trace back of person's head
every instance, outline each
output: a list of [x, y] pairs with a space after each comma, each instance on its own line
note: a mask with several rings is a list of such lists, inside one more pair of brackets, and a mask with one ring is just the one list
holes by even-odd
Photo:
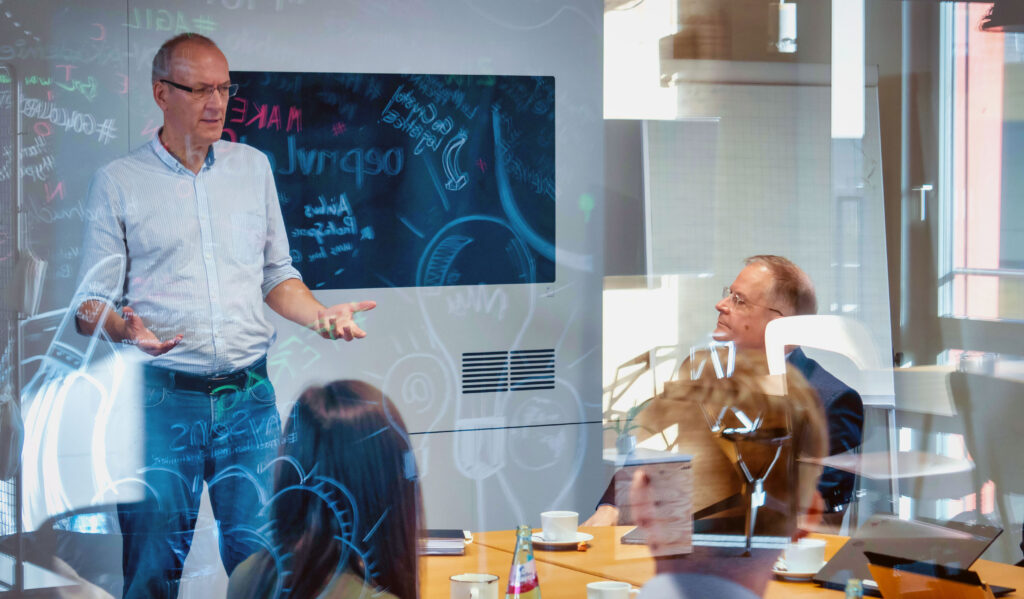
[[652, 416], [660, 420], [671, 419], [672, 401], [697, 402], [709, 419], [715, 419], [726, 407], [739, 411], [752, 418], [760, 417], [763, 421], [762, 427], [786, 427], [791, 431], [790, 452], [797, 460], [797, 467], [791, 470], [776, 467], [769, 478], [796, 477], [782, 485], [773, 485], [792, 491], [789, 498], [802, 513], [811, 506], [821, 470], [820, 466], [798, 461], [804, 458], [818, 459], [827, 456], [828, 447], [825, 415], [815, 393], [801, 373], [787, 364], [786, 395], [777, 395], [774, 382], [769, 378], [767, 364], [764, 353], [759, 351], [742, 351], [737, 353], [731, 375], [726, 376], [711, 365], [714, 361], [710, 351], [694, 352], [683, 378], [681, 392], [672, 394], [667, 402], [652, 402]]
[[315, 597], [333, 577], [346, 569], [363, 577], [370, 585], [403, 599], [418, 598], [417, 538], [420, 524], [421, 502], [415, 461], [402, 418], [391, 401], [378, 389], [362, 381], [343, 380], [305, 390], [294, 406], [284, 434], [286, 445], [275, 473], [275, 497], [273, 508], [275, 539], [287, 561], [282, 589], [289, 589], [292, 597]]
[[812, 315], [817, 313], [816, 293], [813, 283], [807, 274], [794, 263], [785, 257], [774, 255], [755, 255], [745, 259], [745, 265], [755, 264], [763, 266], [768, 269], [772, 276], [773, 286], [771, 293], [775, 300], [793, 310], [793, 315]]

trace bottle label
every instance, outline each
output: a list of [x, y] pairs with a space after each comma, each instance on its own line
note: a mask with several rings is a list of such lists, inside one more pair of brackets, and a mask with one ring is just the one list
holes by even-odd
[[538, 580], [535, 562], [531, 556], [526, 563], [516, 564], [510, 575], [508, 589], [507, 593], [522, 593], [530, 591], [538, 587]]

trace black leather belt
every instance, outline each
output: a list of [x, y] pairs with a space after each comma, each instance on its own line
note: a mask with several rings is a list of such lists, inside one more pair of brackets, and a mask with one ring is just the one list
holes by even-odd
[[231, 373], [210, 376], [196, 375], [174, 370], [148, 365], [144, 366], [146, 384], [164, 387], [168, 390], [177, 390], [198, 392], [210, 395], [242, 391], [267, 379], [266, 359], [262, 358], [251, 366]]

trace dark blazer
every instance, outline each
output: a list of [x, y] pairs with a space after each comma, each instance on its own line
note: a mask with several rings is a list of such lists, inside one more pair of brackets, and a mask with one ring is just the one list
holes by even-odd
[[[824, 409], [827, 422], [829, 439], [829, 455], [839, 454], [861, 446], [864, 415], [862, 400], [857, 392], [824, 369], [819, 363], [807, 357], [801, 349], [797, 348], [787, 358], [788, 362], [804, 375], [810, 385], [817, 393]], [[819, 482], [818, 489], [825, 501], [827, 511], [838, 511], [851, 500], [855, 478], [854, 474], [826, 467]]]

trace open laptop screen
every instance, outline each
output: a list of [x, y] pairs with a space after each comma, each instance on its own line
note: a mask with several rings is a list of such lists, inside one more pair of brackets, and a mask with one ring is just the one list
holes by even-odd
[[[1003, 530], [999, 528], [982, 524], [955, 522], [942, 522], [924, 519], [914, 520], [903, 520], [891, 515], [877, 514], [870, 517], [816, 575], [813, 581], [832, 588], [844, 588], [850, 578], [873, 580], [864, 551], [873, 552], [919, 562], [927, 562], [947, 567], [965, 569], [969, 568]], [[872, 590], [871, 585], [866, 585], [865, 592]]]

